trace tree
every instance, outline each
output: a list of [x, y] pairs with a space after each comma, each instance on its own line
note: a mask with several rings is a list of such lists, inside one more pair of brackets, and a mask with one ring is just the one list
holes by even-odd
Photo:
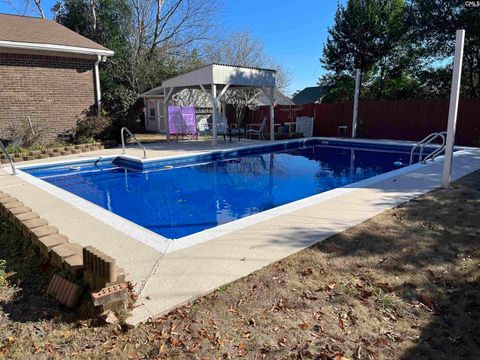
[[[24, 14], [28, 13], [29, 10], [31, 5], [34, 5], [34, 9], [33, 11], [38, 14], [41, 18], [45, 18], [45, 16], [41, 2], [41, 0], [22, 0], [20, 1], [16, 0], [0, 0], [0, 3], [4, 3], [14, 9], [17, 13]], [[18, 8], [20, 7], [24, 8], [22, 9]]]
[[[219, 35], [216, 42], [205, 45], [203, 52], [203, 57], [206, 63], [222, 63], [243, 66], [270, 68], [276, 70], [276, 83], [278, 89], [283, 90], [289, 86], [290, 82], [290, 74], [286, 68], [269, 57], [265, 52], [263, 42], [253, 37], [246, 31], [221, 36]], [[242, 126], [246, 110], [246, 108], [254, 103], [261, 90], [255, 89], [243, 89], [241, 90], [231, 90], [226, 93], [225, 100], [234, 107], [237, 125]]]
[[[336, 12], [334, 25], [329, 30], [329, 35], [323, 50], [321, 62], [328, 72], [320, 81], [320, 85], [331, 86], [330, 94], [326, 98], [332, 100], [344, 100], [346, 96], [350, 99], [353, 94], [353, 88], [349, 91], [353, 82], [347, 78], [354, 78], [356, 69], [360, 69], [363, 77], [368, 76], [369, 80], [376, 83], [379, 97], [383, 97], [389, 80], [405, 76], [405, 72], [415, 67], [414, 47], [408, 37], [407, 9], [404, 0], [349, 0], [345, 6], [339, 4]], [[335, 88], [337, 80], [339, 88]]]
[[[476, 8], [467, 6], [467, 2], [460, 0], [412, 0], [410, 6], [410, 16], [412, 27], [412, 32], [416, 39], [422, 52], [422, 58], [425, 63], [433, 64], [433, 66], [427, 66], [427, 71], [434, 76], [451, 68], [451, 60], [454, 53], [455, 37], [456, 29], [466, 29], [462, 82], [461, 95], [476, 98], [480, 98], [480, 11]], [[450, 87], [450, 81], [446, 84], [442, 82], [436, 92], [445, 93], [443, 86]]]

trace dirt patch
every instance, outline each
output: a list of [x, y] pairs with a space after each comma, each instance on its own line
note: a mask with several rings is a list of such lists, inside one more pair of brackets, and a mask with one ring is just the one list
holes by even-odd
[[30, 257], [32, 251], [15, 231], [3, 221], [0, 227], [0, 258], [7, 261], [5, 268], [7, 284], [0, 285], [0, 354], [13, 358], [64, 358], [70, 356], [85, 358], [229, 358], [402, 359], [479, 359], [480, 353], [480, 172], [461, 179], [451, 190], [437, 190], [384, 213], [308, 249], [302, 251], [218, 290], [153, 322], [129, 330], [124, 326], [95, 327], [92, 322], [80, 320], [43, 296], [50, 270]]

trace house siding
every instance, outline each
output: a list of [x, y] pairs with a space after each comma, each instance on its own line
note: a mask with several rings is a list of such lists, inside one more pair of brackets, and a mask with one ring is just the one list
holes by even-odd
[[89, 109], [95, 105], [94, 68], [95, 59], [89, 58], [82, 58], [29, 54], [7, 53], [0, 53], [0, 139], [9, 139], [11, 127], [30, 116], [32, 122], [40, 122], [45, 125], [45, 141], [53, 141], [60, 134], [75, 127], [77, 120]]

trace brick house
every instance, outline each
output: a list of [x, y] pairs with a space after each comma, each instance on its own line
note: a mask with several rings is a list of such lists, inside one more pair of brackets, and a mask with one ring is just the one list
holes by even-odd
[[12, 127], [30, 117], [32, 122], [41, 122], [47, 130], [47, 140], [54, 140], [58, 135], [75, 126], [78, 118], [87, 110], [101, 108], [101, 98], [99, 72], [99, 64], [108, 56], [114, 55], [112, 51], [78, 34], [51, 20], [32, 17], [0, 14], [0, 139], [8, 139]]

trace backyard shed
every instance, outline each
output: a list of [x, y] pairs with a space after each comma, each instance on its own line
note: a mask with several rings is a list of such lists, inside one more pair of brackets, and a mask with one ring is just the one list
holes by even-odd
[[201, 89], [208, 99], [213, 110], [212, 118], [213, 144], [216, 144], [217, 132], [216, 122], [220, 103], [224, 100], [224, 96], [227, 91], [235, 89], [261, 89], [269, 101], [270, 111], [270, 138], [274, 141], [274, 109], [276, 81], [275, 76], [275, 70], [222, 64], [210, 64], [203, 67], [167, 80], [163, 81], [161, 86], [141, 94], [146, 103], [145, 120], [147, 129], [152, 129], [151, 126], [157, 131], [161, 132], [165, 131], [168, 141], [170, 137], [168, 113], [167, 109], [169, 101], [174, 94], [186, 89]]
[[0, 139], [8, 139], [11, 135], [11, 129], [30, 118], [31, 122], [44, 124], [47, 140], [53, 140], [60, 134], [74, 127], [78, 119], [89, 110], [98, 110], [101, 105], [101, 98], [99, 74], [99, 64], [108, 56], [114, 55], [112, 51], [82, 36], [51, 20], [32, 17], [0, 14]]

